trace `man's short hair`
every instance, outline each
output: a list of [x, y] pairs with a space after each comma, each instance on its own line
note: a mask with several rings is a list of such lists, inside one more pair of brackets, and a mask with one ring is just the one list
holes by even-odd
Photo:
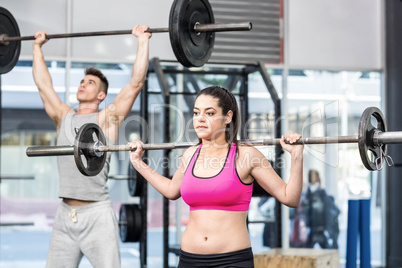
[[100, 90], [104, 92], [107, 95], [109, 83], [107, 79], [100, 70], [99, 70], [95, 68], [91, 67], [92, 68], [87, 68], [85, 72], [85, 75], [92, 75], [98, 77], [101, 81], [102, 82], [101, 85]]

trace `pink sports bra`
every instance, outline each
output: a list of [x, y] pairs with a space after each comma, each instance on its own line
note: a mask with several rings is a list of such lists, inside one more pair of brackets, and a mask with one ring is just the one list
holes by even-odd
[[253, 189], [253, 183], [249, 184], [246, 184], [241, 181], [237, 173], [235, 163], [236, 146], [233, 143], [228, 152], [224, 166], [218, 174], [212, 177], [198, 177], [194, 175], [194, 166], [197, 160], [202, 144], [200, 145], [194, 154], [185, 172], [180, 191], [183, 199], [190, 207], [190, 210], [198, 210], [202, 209], [211, 210], [240, 211], [248, 211]]

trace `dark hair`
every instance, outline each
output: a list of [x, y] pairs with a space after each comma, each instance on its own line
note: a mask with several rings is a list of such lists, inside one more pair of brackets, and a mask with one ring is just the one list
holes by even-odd
[[[218, 106], [222, 109], [222, 113], [224, 116], [231, 110], [233, 114], [231, 122], [226, 126], [225, 135], [225, 139], [228, 144], [236, 143], [235, 144], [237, 147], [238, 145], [237, 135], [240, 127], [241, 121], [239, 110], [235, 96], [231, 93], [228, 89], [217, 86], [213, 86], [202, 89], [197, 95], [196, 99], [202, 95], [207, 95], [212, 97], [218, 99]], [[199, 139], [199, 143], [201, 143], [201, 139]]]
[[102, 82], [101, 85], [100, 90], [104, 92], [107, 96], [109, 83], [107, 79], [100, 70], [90, 67], [92, 68], [87, 68], [85, 71], [85, 75], [92, 75], [98, 77], [101, 81]]
[[314, 169], [310, 169], [312, 170], [309, 170], [308, 175], [308, 179], [309, 183], [312, 183], [313, 176], [315, 176], [316, 177], [318, 182], [321, 183], [321, 181], [320, 176], [318, 171]]

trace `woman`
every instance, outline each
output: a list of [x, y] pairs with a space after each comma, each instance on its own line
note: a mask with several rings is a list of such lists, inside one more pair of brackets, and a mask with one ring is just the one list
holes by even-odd
[[[254, 179], [271, 195], [287, 206], [297, 207], [299, 203], [302, 189], [302, 157], [304, 146], [286, 144], [283, 135], [280, 142], [282, 147], [291, 154], [291, 174], [287, 184], [279, 177], [263, 154], [252, 146], [238, 146], [237, 133], [240, 125], [239, 110], [234, 95], [224, 88], [214, 86], [203, 89], [197, 96], [194, 107], [193, 125], [199, 139], [199, 145], [187, 149], [183, 155], [182, 160], [172, 179], [161, 176], [144, 163], [141, 158], [143, 154], [140, 141], [129, 143], [132, 149], [130, 159], [134, 167], [156, 190], [169, 199], [175, 200], [181, 196], [190, 208], [190, 216], [188, 224], [182, 236], [180, 258], [178, 267], [253, 267], [253, 255], [246, 222], [247, 215], [252, 194]], [[288, 133], [286, 139], [288, 143], [294, 143], [302, 136], [298, 134]]]

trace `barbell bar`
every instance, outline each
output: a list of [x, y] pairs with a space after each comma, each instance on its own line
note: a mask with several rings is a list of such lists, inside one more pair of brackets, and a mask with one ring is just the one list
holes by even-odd
[[[40, 146], [36, 147], [28, 147], [26, 151], [27, 156], [33, 157], [44, 156], [74, 155], [74, 146]], [[329, 144], [352, 143], [358, 143], [359, 139], [357, 135], [352, 135], [350, 136], [318, 137], [301, 138], [293, 144], [301, 145], [310, 144]], [[176, 143], [157, 143], [143, 144], [142, 147], [145, 150], [165, 150], [182, 149], [197, 145], [197, 142], [178, 142]], [[132, 148], [127, 145], [104, 145], [99, 142], [94, 142], [89, 151], [93, 156], [107, 152], [134, 151]], [[373, 140], [375, 144], [397, 144], [402, 143], [402, 131], [398, 132], [379, 132]], [[262, 146], [267, 146], [280, 145], [280, 138], [274, 139], [260, 139], [239, 141], [241, 145]], [[85, 124], [89, 127], [93, 127], [93, 125]]]
[[[252, 22], [240, 22], [238, 23], [212, 24], [194, 24], [194, 31], [198, 33], [205, 32], [217, 32], [240, 31], [250, 31], [252, 28]], [[97, 36], [124, 35], [131, 34], [133, 30], [116, 30], [112, 31], [85, 32], [76, 33], [54, 34], [46, 35], [46, 39], [74, 38], [75, 37], [88, 37]], [[35, 36], [20, 36], [10, 37], [6, 34], [0, 34], [0, 45], [8, 45], [10, 42], [21, 41], [36, 40]], [[162, 33], [169, 32], [169, 28], [149, 28], [144, 32], [153, 33]]]
[[[402, 131], [391, 132], [387, 132], [384, 116], [378, 108], [374, 107], [367, 107], [363, 113], [359, 123], [358, 135], [330, 137], [316, 137], [302, 138], [293, 144], [328, 144], [351, 143], [358, 143], [360, 156], [365, 167], [369, 170], [380, 170], [376, 159], [381, 159], [386, 156], [386, 144], [398, 144], [402, 143]], [[106, 145], [106, 139], [102, 131], [98, 125], [91, 123], [82, 126], [79, 130], [77, 134], [74, 146], [44, 146], [28, 147], [26, 153], [28, 157], [43, 156], [74, 155], [77, 166], [81, 173], [88, 176], [93, 176], [98, 174], [103, 167], [106, 157], [106, 152], [130, 151], [134, 150], [127, 145]], [[143, 150], [168, 150], [186, 148], [197, 144], [194, 142], [181, 142], [177, 143], [165, 143], [143, 144]], [[248, 140], [240, 141], [240, 144], [256, 146], [280, 145], [280, 139], [260, 139], [258, 140]], [[370, 121], [373, 117], [377, 120], [377, 125], [373, 126]], [[82, 161], [84, 156], [86, 164]], [[371, 151], [372, 155], [367, 154]]]
[[[178, 61], [185, 67], [199, 67], [204, 65], [209, 59], [212, 53], [214, 44], [215, 32], [242, 31], [250, 31], [252, 28], [252, 22], [226, 23], [216, 24], [214, 18], [213, 12], [208, 0], [175, 0], [172, 4], [169, 17], [169, 27], [165, 28], [149, 28], [146, 32], [155, 33], [161, 33], [168, 32], [173, 51]], [[0, 6], [0, 75], [9, 72], [16, 64], [20, 55], [21, 45], [21, 41], [35, 40], [35, 36], [21, 36], [18, 25], [12, 14], [4, 8]], [[48, 39], [82, 37], [111, 35], [118, 35], [131, 34], [133, 30], [117, 30], [113, 31], [83, 32], [79, 33], [51, 34], [45, 36]]]
[[[26, 154], [31, 157], [44, 156], [74, 155], [74, 146], [39, 146], [37, 147], [27, 147]], [[350, 136], [318, 137], [301, 138], [293, 144], [301, 145], [308, 144], [329, 144], [352, 143], [358, 143], [359, 141], [358, 135], [352, 135]], [[165, 150], [182, 149], [197, 145], [197, 142], [178, 142], [176, 143], [157, 143], [143, 144], [142, 148], [145, 150]], [[385, 132], [387, 133], [380, 132], [373, 138], [374, 144], [398, 144], [402, 143], [402, 131], [398, 132]], [[94, 143], [90, 153], [94, 155], [98, 153], [126, 151], [133, 151], [133, 149], [127, 145], [104, 145], [100, 143]], [[240, 141], [240, 145], [263, 146], [267, 146], [280, 145], [280, 138], [274, 139], [260, 139]]]

